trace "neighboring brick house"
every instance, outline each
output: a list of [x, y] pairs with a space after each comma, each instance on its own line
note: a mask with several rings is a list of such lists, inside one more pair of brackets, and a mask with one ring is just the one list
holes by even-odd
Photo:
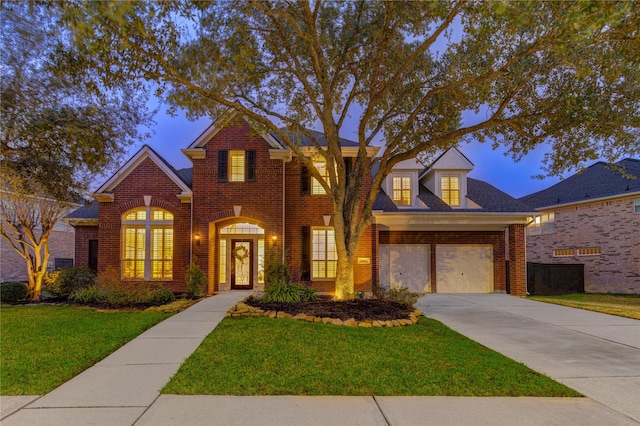
[[583, 172], [570, 177], [547, 189], [521, 198], [520, 200], [538, 212], [534, 221], [527, 229], [527, 261], [540, 263], [584, 264], [585, 292], [640, 293], [640, 159], [625, 159], [615, 164], [613, 168], [605, 163], [597, 162]]
[[[177, 170], [146, 145], [92, 195], [99, 202], [83, 207], [68, 218], [77, 230], [77, 264], [88, 264], [93, 255], [90, 247], [97, 248], [97, 270], [104, 271], [108, 266], [116, 267], [124, 280], [154, 280], [177, 292], [185, 291], [184, 273], [192, 258], [207, 273], [209, 293], [239, 289], [259, 289], [263, 287], [265, 258], [271, 253], [285, 253], [287, 263], [302, 281], [323, 293], [334, 294], [336, 263], [331, 202], [318, 183], [275, 135], [257, 132], [239, 115], [232, 114], [209, 128], [183, 151], [193, 163], [193, 168]], [[497, 213], [480, 206], [485, 200], [490, 204], [495, 196], [510, 203], [518, 204], [514, 199], [479, 181], [469, 185], [470, 190], [488, 191], [474, 202], [466, 200], [467, 181], [464, 173], [463, 210], [449, 209], [449, 216], [462, 215], [454, 229], [445, 228], [446, 232], [417, 233], [439, 242], [428, 262], [438, 266], [441, 260], [432, 258], [442, 248], [449, 257], [445, 243], [490, 245], [491, 272], [496, 278], [488, 288], [465, 290], [488, 292], [505, 291], [505, 229], [512, 228], [512, 278], [524, 283], [524, 225], [528, 219], [526, 213]], [[354, 261], [355, 292], [371, 292], [378, 283], [379, 254], [377, 244], [389, 244], [388, 239], [397, 235], [387, 230], [387, 221], [377, 214], [375, 222], [359, 241]], [[358, 151], [357, 142], [341, 139], [342, 152], [348, 169]], [[301, 136], [300, 141], [304, 155], [315, 161], [312, 141]], [[448, 289], [437, 284], [444, 277], [433, 272], [431, 291]], [[368, 160], [375, 158], [379, 148], [367, 148]], [[514, 294], [525, 295], [524, 284], [517, 284]], [[312, 135], [321, 145], [324, 135], [313, 131]], [[363, 193], [367, 192], [372, 176], [367, 176]], [[322, 171], [323, 165], [319, 160], [315, 165]], [[477, 213], [485, 219], [473, 219]]]
[[[49, 250], [50, 256], [47, 269], [51, 271], [61, 268], [72, 266], [74, 265], [75, 241], [74, 228], [60, 219], [54, 227], [49, 236]], [[13, 281], [27, 281], [28, 277], [26, 261], [11, 247], [9, 242], [4, 238], [0, 236], [0, 282]]]

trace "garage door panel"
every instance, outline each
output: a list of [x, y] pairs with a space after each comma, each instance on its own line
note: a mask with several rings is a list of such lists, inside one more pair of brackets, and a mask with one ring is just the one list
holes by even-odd
[[379, 270], [380, 284], [385, 287], [398, 288], [405, 287], [411, 292], [419, 293], [430, 292], [431, 283], [430, 277], [431, 273], [430, 264], [430, 247], [427, 245], [402, 245], [380, 245], [379, 254]]
[[444, 244], [436, 246], [436, 280], [438, 293], [493, 293], [493, 245], [452, 245]]

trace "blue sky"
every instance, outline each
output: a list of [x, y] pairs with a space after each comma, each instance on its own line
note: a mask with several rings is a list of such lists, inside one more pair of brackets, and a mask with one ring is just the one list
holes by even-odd
[[[469, 177], [485, 181], [516, 198], [544, 189], [558, 182], [558, 178], [546, 178], [541, 180], [531, 177], [541, 173], [542, 160], [548, 147], [541, 146], [527, 154], [518, 164], [512, 160], [510, 156], [505, 156], [503, 146], [493, 151], [490, 143], [483, 143], [474, 142], [461, 145], [460, 149], [475, 166]], [[161, 108], [156, 117], [157, 125], [152, 128], [153, 132], [151, 137], [145, 142], [177, 169], [191, 167], [191, 163], [180, 150], [185, 148], [203, 132], [211, 122], [209, 118], [202, 118], [196, 121], [190, 121], [180, 114], [174, 117], [167, 116]], [[130, 147], [129, 156], [133, 155], [140, 147], [141, 143]], [[355, 139], [346, 132], [340, 136], [350, 139]]]

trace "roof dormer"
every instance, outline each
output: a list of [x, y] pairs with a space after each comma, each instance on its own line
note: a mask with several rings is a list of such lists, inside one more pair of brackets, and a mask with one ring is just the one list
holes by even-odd
[[448, 205], [454, 208], [478, 208], [477, 204], [470, 202], [467, 198], [467, 173], [472, 170], [474, 166], [457, 148], [452, 147], [445, 152], [430, 165], [420, 177], [420, 180], [426, 188], [436, 195]]
[[394, 166], [391, 172], [385, 179], [383, 186], [383, 190], [391, 198], [398, 208], [420, 208], [426, 206], [418, 199], [419, 189], [419, 174], [425, 167], [414, 159], [409, 159], [401, 162]]

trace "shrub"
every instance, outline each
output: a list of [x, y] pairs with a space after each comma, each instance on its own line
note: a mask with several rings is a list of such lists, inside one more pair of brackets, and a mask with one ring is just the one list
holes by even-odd
[[379, 287], [375, 295], [380, 299], [393, 301], [408, 307], [412, 308], [418, 298], [422, 296], [422, 294], [409, 292], [408, 288], [404, 287], [396, 288]]
[[74, 266], [47, 273], [44, 278], [45, 282], [45, 289], [56, 297], [67, 299], [71, 293], [82, 288], [88, 287], [94, 284], [95, 276], [94, 272], [90, 269], [85, 267], [78, 267]]
[[27, 300], [29, 297], [28, 285], [24, 282], [2, 282], [0, 285], [0, 302], [5, 303], [14, 303]]
[[271, 281], [270, 285], [265, 287], [265, 291], [260, 298], [260, 301], [266, 303], [291, 303], [295, 302], [317, 300], [316, 291], [299, 284], [288, 282], [285, 280], [280, 279]]
[[194, 297], [201, 297], [204, 293], [204, 286], [206, 282], [206, 276], [205, 272], [201, 269], [193, 262], [187, 270], [186, 269], [185, 277], [188, 288], [188, 296], [193, 298]]
[[163, 288], [161, 284], [150, 282], [125, 282], [120, 279], [119, 272], [116, 268], [108, 268], [105, 272], [98, 274], [95, 280], [95, 285], [89, 287], [81, 288], [70, 295], [69, 300], [83, 304], [101, 304], [116, 307], [139, 306], [137, 305], [149, 306], [160, 305], [168, 303], [176, 299], [173, 293]]
[[272, 249], [267, 252], [264, 266], [265, 282], [265, 287], [269, 287], [272, 282], [288, 281], [290, 277], [291, 272], [288, 264], [280, 262], [280, 251], [277, 249]]

